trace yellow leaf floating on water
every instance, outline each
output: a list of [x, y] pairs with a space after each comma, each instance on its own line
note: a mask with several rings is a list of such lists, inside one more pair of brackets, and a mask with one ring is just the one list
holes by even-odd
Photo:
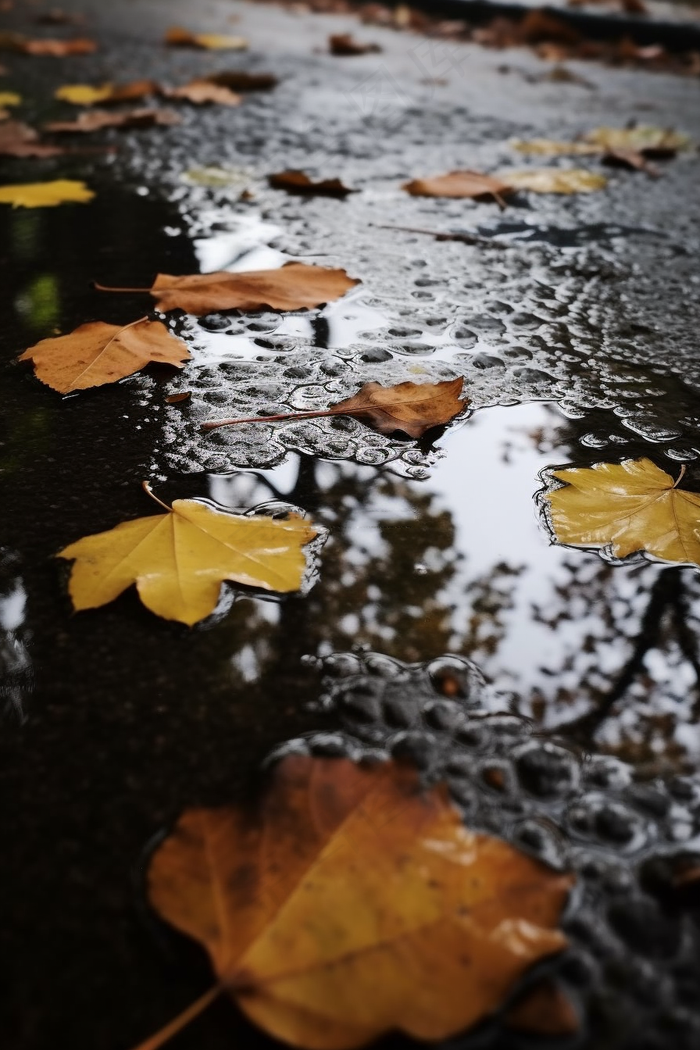
[[103, 101], [110, 98], [113, 92], [113, 86], [109, 84], [94, 86], [87, 84], [63, 85], [55, 91], [54, 96], [57, 100], [68, 102], [75, 105], [89, 106]]
[[642, 551], [667, 561], [700, 564], [700, 494], [677, 488], [678, 482], [648, 459], [644, 458], [619, 464], [598, 464], [590, 468], [571, 468], [552, 472], [552, 476], [566, 484], [544, 495], [549, 505], [552, 526], [558, 542], [584, 547], [605, 546], [618, 558]]
[[196, 500], [176, 500], [166, 513], [125, 522], [108, 531], [87, 536], [63, 549], [57, 556], [75, 560], [68, 588], [75, 611], [99, 607], [113, 600], [134, 583], [143, 604], [158, 616], [192, 625], [212, 614], [217, 604], [222, 582], [227, 580], [269, 591], [284, 593], [300, 589], [307, 564], [302, 548], [318, 535], [317, 530], [307, 519], [292, 513], [285, 521], [265, 516], [233, 515]]
[[0, 186], [0, 203], [10, 204], [14, 207], [36, 208], [41, 207], [52, 207], [64, 203], [86, 203], [92, 200], [95, 195], [94, 191], [90, 190], [84, 182], [72, 180], [56, 180], [52, 181]]
[[583, 169], [531, 168], [518, 171], [506, 171], [498, 173], [498, 177], [512, 189], [525, 190], [538, 193], [571, 194], [593, 192], [604, 188], [608, 181], [604, 176]]
[[519, 978], [532, 964], [566, 947], [566, 939], [557, 926], [574, 877], [554, 871], [499, 839], [466, 828], [444, 785], [424, 789], [415, 770], [392, 762], [361, 767], [350, 760], [293, 755], [280, 761], [257, 814], [233, 807], [187, 810], [154, 855], [148, 874], [150, 900], [162, 917], [207, 948], [220, 985], [140, 1049], [158, 1046], [223, 990], [236, 999], [243, 1012], [268, 1033], [294, 1046], [324, 1050], [363, 1046], [397, 1028], [420, 1040], [443, 1040], [479, 1022], [501, 1006]]

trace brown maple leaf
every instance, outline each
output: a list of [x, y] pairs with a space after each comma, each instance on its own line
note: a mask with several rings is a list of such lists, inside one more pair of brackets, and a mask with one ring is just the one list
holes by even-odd
[[119, 112], [94, 109], [83, 112], [73, 121], [54, 121], [44, 125], [45, 130], [54, 133], [89, 133], [110, 127], [121, 128], [148, 128], [156, 125], [167, 126], [179, 124], [182, 118], [173, 110], [162, 108], [142, 108]]
[[382, 48], [377, 43], [362, 43], [356, 40], [351, 33], [342, 33], [329, 36], [329, 49], [332, 54], [338, 56], [356, 56], [371, 53], [381, 52]]
[[0, 154], [8, 156], [21, 157], [49, 157], [58, 155], [65, 152], [61, 147], [40, 143], [38, 132], [23, 122], [11, 120], [0, 122]]
[[493, 199], [502, 207], [506, 207], [503, 198], [513, 192], [512, 188], [499, 177], [468, 170], [458, 170], [439, 176], [413, 180], [403, 185], [404, 190], [414, 196], [441, 197], [463, 199]]

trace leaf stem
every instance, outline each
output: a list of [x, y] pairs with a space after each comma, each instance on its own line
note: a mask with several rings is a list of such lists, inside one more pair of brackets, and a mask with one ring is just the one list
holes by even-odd
[[103, 285], [96, 281], [92, 281], [92, 286], [94, 289], [102, 292], [117, 293], [125, 293], [150, 294], [152, 289], [148, 288], [118, 287], [114, 287]]
[[179, 1015], [144, 1042], [138, 1045], [134, 1050], [157, 1050], [173, 1037], [208, 1007], [223, 991], [223, 985], [217, 984], [198, 999]]
[[678, 477], [674, 483], [673, 488], [677, 488], [684, 476], [687, 468], [687, 464], [682, 464], [680, 472]]
[[303, 411], [295, 413], [287, 413], [276, 415], [240, 418], [217, 421], [209, 421], [202, 424], [200, 428], [203, 431], [209, 431], [222, 427], [244, 423], [266, 422], [326, 417], [339, 414], [345, 414], [336, 412], [333, 407], [328, 409], [311, 411]]
[[168, 505], [155, 495], [148, 481], [144, 480], [141, 482], [143, 491], [157, 503], [167, 511], [172, 513], [172, 507]]

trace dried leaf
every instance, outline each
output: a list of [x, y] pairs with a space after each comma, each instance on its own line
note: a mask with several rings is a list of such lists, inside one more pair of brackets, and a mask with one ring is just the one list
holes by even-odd
[[67, 40], [29, 38], [17, 33], [0, 33], [0, 50], [8, 50], [35, 56], [63, 57], [69, 55], [88, 54], [97, 51], [97, 45], [95, 41], [85, 38], [78, 38]]
[[0, 91], [0, 106], [1, 108], [16, 106], [21, 104], [22, 100], [21, 96], [15, 92], [7, 91]]
[[517, 151], [524, 154], [546, 156], [585, 155], [598, 155], [601, 151], [600, 147], [592, 143], [584, 142], [563, 142], [541, 138], [532, 140], [514, 140], [510, 143]]
[[88, 106], [102, 102], [111, 96], [114, 87], [110, 84], [105, 84], [101, 86], [94, 86], [86, 84], [62, 85], [55, 91], [54, 96], [58, 101], [65, 101], [75, 105]]
[[407, 382], [386, 387], [374, 382], [365, 383], [356, 395], [335, 404], [326, 409], [253, 418], [213, 421], [203, 424], [202, 429], [207, 431], [241, 423], [273, 421], [346, 415], [352, 416], [381, 433], [390, 434], [399, 431], [412, 438], [418, 438], [435, 427], [445, 424], [457, 416], [468, 405], [468, 401], [460, 399], [464, 382], [461, 377], [436, 383], [422, 384]]
[[623, 128], [600, 127], [588, 132], [583, 139], [603, 152], [633, 151], [652, 158], [670, 157], [682, 150], [688, 149], [692, 144], [689, 136], [670, 129], [665, 129], [653, 126], [641, 125], [631, 128]]
[[265, 309], [293, 310], [316, 307], [339, 298], [360, 282], [347, 276], [345, 270], [326, 268], [300, 263], [288, 263], [280, 269], [236, 272], [221, 271], [212, 273], [178, 276], [159, 274], [151, 289], [113, 289], [95, 285], [100, 291], [149, 291], [156, 299], [156, 309], [163, 312], [178, 309], [197, 315], [203, 315], [215, 311], [238, 309], [250, 311]]
[[371, 53], [381, 52], [382, 48], [375, 43], [362, 43], [354, 39], [351, 33], [329, 35], [329, 49], [332, 54], [338, 56], [356, 56]]
[[337, 197], [343, 198], [355, 191], [345, 186], [340, 179], [335, 178], [320, 180], [315, 182], [307, 175], [303, 171], [290, 169], [268, 176], [268, 183], [274, 188], [284, 190], [292, 194], [311, 196], [315, 195]]
[[165, 401], [169, 404], [181, 404], [191, 399], [191, 391], [184, 391], [166, 396]]
[[56, 133], [89, 133], [109, 127], [122, 128], [148, 128], [156, 125], [169, 126], [181, 123], [181, 117], [173, 109], [144, 107], [136, 109], [118, 112], [95, 109], [83, 112], [74, 121], [55, 121], [43, 125], [46, 131]]
[[56, 206], [63, 203], [86, 203], [94, 198], [95, 193], [88, 188], [84, 182], [72, 180], [55, 180], [44, 182], [0, 186], [0, 203], [10, 204], [14, 207], [24, 207], [31, 208]]
[[108, 531], [83, 538], [60, 551], [58, 557], [75, 560], [68, 589], [76, 611], [99, 607], [113, 600], [134, 583], [143, 604], [158, 616], [191, 626], [210, 615], [216, 608], [223, 580], [283, 593], [299, 590], [307, 564], [302, 547], [316, 537], [317, 531], [307, 519], [293, 513], [285, 521], [265, 516], [233, 515], [196, 500], [176, 500], [166, 513], [125, 522]]
[[451, 198], [494, 199], [498, 200], [512, 191], [511, 187], [499, 177], [468, 170], [451, 172], [445, 175], [411, 181], [403, 185], [403, 189], [413, 196], [444, 197]]
[[400, 431], [412, 438], [418, 438], [434, 427], [447, 423], [466, 408], [466, 402], [460, 399], [464, 382], [461, 377], [436, 383], [422, 384], [407, 382], [388, 387], [372, 382], [364, 384], [357, 394], [333, 406], [333, 413], [357, 416], [380, 433], [389, 434]]
[[598, 464], [591, 468], [575, 468], [553, 471], [552, 476], [566, 484], [546, 494], [551, 522], [556, 538], [561, 543], [586, 547], [606, 547], [616, 558], [642, 551], [667, 561], [700, 564], [700, 494], [676, 488], [684, 471], [676, 481], [647, 458], [616, 464]]
[[654, 165], [651, 162], [644, 153], [633, 150], [612, 149], [605, 152], [602, 157], [603, 163], [616, 167], [643, 171], [649, 175], [657, 178], [660, 174], [659, 169]]
[[166, 34], [165, 41], [169, 46], [184, 47], [212, 50], [243, 50], [248, 48], [248, 41], [240, 36], [235, 36], [216, 34], [199, 34], [193, 33], [181, 27], [171, 27]]
[[511, 190], [526, 190], [539, 193], [571, 194], [592, 192], [605, 188], [608, 181], [604, 176], [581, 169], [531, 168], [520, 171], [506, 171], [499, 173], [499, 177], [505, 182]]
[[55, 390], [64, 393], [117, 381], [140, 370], [150, 363], [159, 363], [182, 367], [192, 356], [183, 341], [172, 335], [162, 323], [142, 319], [125, 326], [112, 325], [102, 322], [93, 322], [82, 325], [68, 335], [45, 339], [26, 350], [18, 359], [32, 361], [38, 379]]
[[[467, 829], [443, 784], [424, 791], [414, 769], [391, 762], [362, 767], [350, 761], [293, 755], [279, 762], [257, 815], [231, 808], [187, 810], [154, 855], [148, 874], [150, 901], [163, 918], [207, 947], [221, 989], [234, 997], [245, 1014], [272, 1036], [294, 1046], [326, 1050], [364, 1046], [388, 1031], [399, 1029], [419, 1040], [441, 1041], [473, 1025], [496, 1010], [524, 972], [537, 961], [563, 949], [567, 941], [557, 926], [574, 878], [554, 872], [499, 839]], [[192, 1010], [168, 1028], [171, 1033], [192, 1017]]]
[[23, 157], [49, 157], [58, 155], [66, 152], [60, 147], [40, 143], [37, 131], [26, 124], [18, 121], [9, 120], [0, 124], [0, 155]]
[[241, 95], [235, 93], [227, 87], [212, 83], [207, 77], [193, 80], [186, 84], [177, 88], [167, 89], [162, 92], [167, 98], [182, 99], [195, 104], [215, 103], [235, 107], [243, 101]]

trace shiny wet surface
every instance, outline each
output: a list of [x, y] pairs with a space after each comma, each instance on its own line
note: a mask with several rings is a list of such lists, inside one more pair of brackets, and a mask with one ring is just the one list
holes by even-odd
[[[532, 719], [538, 733], [621, 757], [646, 778], [698, 769], [699, 589], [695, 569], [632, 559], [622, 564], [554, 545], [534, 497], [548, 468], [647, 455], [673, 475], [686, 463], [686, 486], [700, 489], [696, 268], [700, 206], [689, 190], [695, 158], [678, 158], [657, 183], [635, 173], [618, 174], [605, 199], [526, 199], [499, 218], [492, 206], [416, 201], [395, 192], [402, 178], [462, 164], [469, 131], [469, 165], [518, 163], [503, 144], [523, 126], [525, 102], [457, 78], [463, 101], [421, 85], [406, 53], [388, 53], [381, 67], [403, 86], [397, 115], [377, 127], [347, 96], [378, 68], [342, 72], [321, 105], [315, 100], [331, 68], [271, 15], [250, 14], [258, 39], [253, 68], [273, 60], [288, 80], [240, 114], [188, 113], [184, 129], [128, 137], [115, 161], [61, 161], [60, 173], [85, 177], [99, 193], [91, 207], [0, 212], [6, 311], [2, 327], [0, 625], [4, 842], [12, 1045], [23, 1049], [53, 1045], [57, 1029], [67, 1045], [112, 1048], [138, 1042], [207, 986], [207, 968], [198, 952], [162, 931], [147, 914], [140, 891], [144, 850], [186, 806], [246, 798], [270, 749], [303, 733], [340, 728], [337, 711], [319, 702], [319, 672], [306, 658], [365, 645], [402, 661], [429, 661], [448, 651], [469, 656], [507, 697], [496, 702]], [[310, 592], [277, 600], [228, 588], [215, 617], [192, 630], [154, 618], [131, 592], [100, 611], [72, 615], [56, 551], [79, 537], [151, 511], [139, 485], [149, 477], [161, 498], [206, 497], [235, 510], [278, 500], [301, 507], [330, 531]], [[155, 273], [277, 265], [289, 257], [343, 266], [364, 282], [358, 291], [318, 312], [176, 320], [195, 357], [182, 374], [150, 369], [117, 385], [62, 399], [13, 362], [19, 352], [40, 338], [94, 319], [126, 323], [148, 308], [144, 300], [99, 297], [89, 281], [145, 287]], [[464, 374], [473, 413], [430, 443], [381, 437], [351, 420], [249, 426], [204, 439], [197, 428], [205, 417], [319, 407], [349, 394], [364, 380], [440, 379]], [[264, 173], [298, 163], [362, 188], [346, 202], [289, 198], [265, 188]], [[180, 1040], [183, 1046], [268, 1045], [221, 1004]], [[585, 123], [600, 122], [610, 104], [620, 117], [639, 112], [639, 73], [602, 77]], [[695, 132], [693, 104], [672, 78], [656, 78], [655, 117]], [[571, 85], [568, 110], [544, 93], [528, 119], [538, 132], [565, 135], [581, 90]], [[476, 232], [501, 244], [472, 247], [378, 228], [381, 223]], [[140, 39], [125, 53], [113, 45], [126, 77], [151, 51]], [[229, 163], [228, 184], [215, 187], [185, 172]], [[177, 55], [167, 73], [181, 78], [203, 60]], [[36, 169], [17, 161], [11, 179], [36, 177]], [[165, 404], [167, 394], [192, 391], [184, 406]], [[43, 73], [17, 68], [45, 92]], [[256, 198], [240, 202], [241, 177]], [[75, 80], [76, 66], [49, 77]], [[98, 76], [100, 57], [80, 76]]]

